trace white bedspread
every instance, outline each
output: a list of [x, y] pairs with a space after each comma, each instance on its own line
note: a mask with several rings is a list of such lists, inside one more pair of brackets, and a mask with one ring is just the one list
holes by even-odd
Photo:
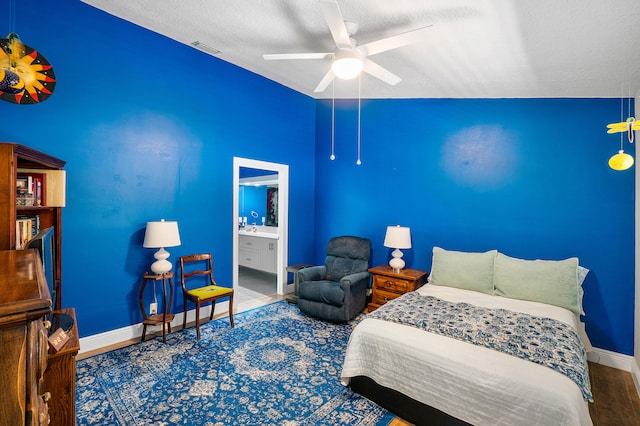
[[[581, 390], [571, 379], [553, 369], [493, 350], [424, 331], [417, 328], [366, 317], [354, 330], [349, 341], [342, 372], [343, 383], [347, 384], [350, 377], [365, 375], [379, 384], [396, 390], [414, 399], [474, 425], [591, 425], [587, 402], [583, 399]], [[578, 331], [577, 316], [566, 309], [540, 303], [512, 299], [442, 286], [425, 285], [417, 292], [453, 302], [464, 302], [491, 308], [500, 308], [553, 318], [571, 325]]]

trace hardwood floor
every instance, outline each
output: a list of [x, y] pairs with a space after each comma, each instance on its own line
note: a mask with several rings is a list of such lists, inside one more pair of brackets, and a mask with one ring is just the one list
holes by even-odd
[[590, 374], [594, 403], [590, 405], [590, 413], [594, 426], [635, 426], [640, 425], [640, 398], [636, 390], [631, 373], [598, 364], [589, 363]]
[[[636, 390], [631, 374], [625, 371], [590, 362], [589, 367], [594, 403], [589, 405], [590, 415], [594, 426], [640, 426], [640, 398]], [[285, 296], [276, 296], [266, 296], [242, 303], [237, 304], [234, 309], [234, 313], [240, 312], [258, 307], [285, 298]], [[77, 360], [139, 342], [139, 338], [106, 348], [78, 355]], [[397, 417], [390, 424], [390, 426], [410, 426], [411, 424]], [[225, 316], [225, 313], [217, 313], [214, 318]], [[181, 329], [178, 325], [175, 329]]]
[[[590, 415], [594, 426], [640, 426], [640, 398], [636, 390], [631, 373], [621, 370], [590, 362], [589, 367], [594, 403], [589, 404]], [[411, 424], [397, 417], [388, 426], [410, 426]]]

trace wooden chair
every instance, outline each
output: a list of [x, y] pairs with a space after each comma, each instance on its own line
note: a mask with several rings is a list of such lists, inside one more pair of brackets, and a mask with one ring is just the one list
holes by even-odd
[[[231, 327], [234, 328], [233, 311], [233, 299], [234, 293], [233, 289], [216, 285], [214, 278], [212, 257], [211, 254], [195, 254], [187, 256], [180, 256], [180, 267], [181, 281], [184, 299], [184, 307], [183, 328], [186, 328], [187, 308], [187, 301], [193, 301], [196, 305], [196, 321], [197, 339], [200, 340], [200, 308], [202, 303], [211, 302], [211, 311], [209, 320], [213, 319], [215, 304], [217, 300], [225, 297], [229, 297], [229, 316]], [[188, 290], [187, 281], [193, 285], [192, 282], [197, 281], [201, 283], [198, 286]], [[204, 267], [208, 269], [197, 269]]]

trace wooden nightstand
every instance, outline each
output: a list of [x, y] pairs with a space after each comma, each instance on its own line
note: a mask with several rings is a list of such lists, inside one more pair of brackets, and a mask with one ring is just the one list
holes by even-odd
[[402, 269], [399, 273], [395, 272], [387, 265], [370, 268], [368, 271], [372, 274], [372, 299], [367, 308], [367, 312], [371, 312], [390, 300], [398, 297], [407, 292], [413, 291], [425, 284], [428, 274], [427, 272], [406, 268]]

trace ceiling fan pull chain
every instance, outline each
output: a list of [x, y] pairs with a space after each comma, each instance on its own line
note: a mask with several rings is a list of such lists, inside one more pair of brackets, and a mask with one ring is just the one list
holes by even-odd
[[358, 75], [358, 126], [357, 133], [358, 131], [357, 138], [357, 159], [356, 164], [361, 166], [361, 75]]
[[331, 151], [330, 160], [335, 160], [335, 81], [332, 81], [332, 105], [331, 128]]

